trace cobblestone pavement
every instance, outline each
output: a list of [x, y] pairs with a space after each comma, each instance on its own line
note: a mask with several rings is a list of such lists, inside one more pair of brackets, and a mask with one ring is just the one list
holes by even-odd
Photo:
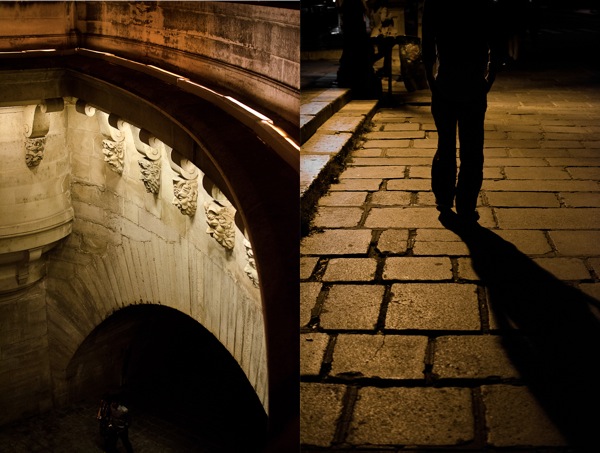
[[311, 231], [301, 242], [301, 436], [302, 451], [600, 451], [597, 408], [600, 396], [593, 367], [600, 344], [600, 73], [596, 68], [563, 64], [543, 71], [540, 67], [512, 68], [502, 72], [490, 94], [486, 122], [485, 178], [479, 201], [480, 229], [455, 233], [439, 224], [430, 185], [431, 160], [436, 148], [436, 133], [425, 94], [404, 94], [399, 105], [378, 108], [352, 151], [338, 179], [319, 200]]

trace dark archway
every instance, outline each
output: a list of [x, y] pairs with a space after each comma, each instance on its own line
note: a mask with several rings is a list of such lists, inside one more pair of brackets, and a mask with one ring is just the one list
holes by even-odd
[[130, 407], [133, 415], [137, 409], [169, 422], [194, 435], [207, 451], [261, 451], [264, 446], [267, 429], [267, 416], [251, 385], [237, 362], [219, 341], [197, 321], [174, 309], [155, 305], [138, 305], [124, 308], [116, 312], [99, 325], [84, 341], [72, 359], [67, 370], [69, 390], [72, 402], [99, 399], [106, 393], [119, 393]]

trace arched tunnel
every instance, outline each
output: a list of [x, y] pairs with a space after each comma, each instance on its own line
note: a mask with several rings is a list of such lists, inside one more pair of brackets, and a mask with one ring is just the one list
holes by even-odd
[[192, 318], [172, 308], [156, 305], [138, 305], [126, 307], [117, 311], [99, 325], [83, 342], [68, 365], [67, 374], [72, 401], [94, 401], [101, 396], [118, 396], [132, 409], [133, 424], [136, 409], [178, 425], [182, 429], [194, 434], [207, 451], [212, 447], [216, 451], [261, 451], [264, 445], [267, 428], [266, 413], [244, 373], [233, 357], [209, 331]]

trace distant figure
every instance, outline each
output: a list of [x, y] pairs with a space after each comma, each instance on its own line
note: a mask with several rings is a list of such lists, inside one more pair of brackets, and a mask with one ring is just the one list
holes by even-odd
[[106, 430], [106, 451], [109, 453], [114, 453], [118, 452], [117, 447], [118, 440], [121, 439], [123, 445], [128, 453], [132, 453], [133, 449], [128, 437], [128, 431], [130, 424], [130, 416], [128, 408], [121, 404], [117, 399], [113, 399], [110, 404], [108, 418], [108, 422]]
[[[495, 79], [501, 56], [498, 51], [497, 32], [493, 17], [491, 0], [425, 0], [423, 13], [422, 34], [423, 59], [432, 96], [431, 109], [438, 134], [438, 147], [432, 163], [432, 188], [442, 223], [456, 219], [452, 209], [455, 203], [459, 221], [466, 223], [476, 223], [479, 218], [476, 208], [478, 196], [483, 181], [484, 145], [484, 122], [487, 105], [487, 95]], [[457, 178], [457, 127], [460, 146], [460, 167]]]

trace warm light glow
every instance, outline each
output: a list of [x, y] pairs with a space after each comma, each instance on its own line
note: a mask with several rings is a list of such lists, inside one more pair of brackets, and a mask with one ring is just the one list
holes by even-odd
[[225, 98], [229, 100], [243, 108], [245, 110], [251, 113], [257, 117], [261, 120], [265, 122], [272, 123], [272, 120], [259, 112], [253, 109], [234, 98], [229, 96], [225, 96]]

